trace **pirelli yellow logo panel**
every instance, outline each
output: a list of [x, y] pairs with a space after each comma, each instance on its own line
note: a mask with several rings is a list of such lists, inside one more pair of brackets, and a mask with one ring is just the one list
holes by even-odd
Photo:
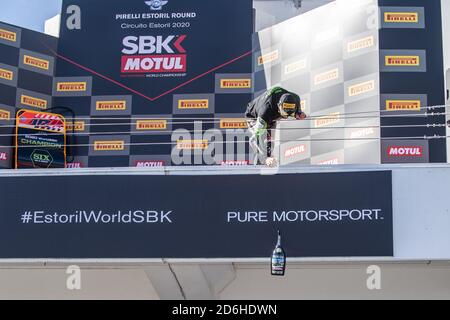
[[315, 128], [319, 128], [334, 124], [339, 122], [340, 118], [340, 112], [334, 112], [336, 113], [332, 113], [326, 116], [319, 117], [316, 119], [314, 121]]
[[12, 119], [9, 117], [11, 116], [10, 111], [2, 109], [0, 109], [0, 120], [8, 120]]
[[209, 140], [178, 140], [177, 143], [177, 149], [180, 150], [203, 150], [207, 149], [209, 144], [208, 141]]
[[34, 57], [28, 55], [24, 55], [23, 59], [23, 63], [26, 65], [44, 70], [49, 70], [50, 66], [50, 62], [47, 60], [42, 59]]
[[275, 50], [273, 51], [268, 53], [260, 56], [258, 58], [258, 65], [261, 66], [261, 65], [275, 61], [279, 59], [279, 50]]
[[220, 88], [223, 89], [247, 89], [252, 87], [252, 80], [250, 79], [221, 79], [220, 82]]
[[80, 131], [84, 131], [86, 126], [85, 122], [83, 121], [75, 121], [74, 123], [70, 122], [68, 122], [66, 123], [66, 127], [68, 132], [74, 131], [78, 132]]
[[385, 57], [385, 65], [388, 66], [420, 66], [420, 56], [411, 55], [405, 56], [400, 56], [388, 55], [386, 56]]
[[26, 95], [21, 95], [20, 99], [20, 103], [23, 105], [24, 105], [41, 109], [46, 109], [48, 105], [48, 102], [45, 100], [41, 99]]
[[421, 101], [419, 100], [386, 100], [386, 111], [420, 111], [421, 109]]
[[364, 38], [349, 42], [347, 45], [347, 51], [348, 53], [352, 53], [360, 50], [369, 48], [374, 47], [375, 43], [375, 38], [373, 35]]
[[118, 141], [95, 141], [94, 144], [94, 150], [97, 151], [121, 151], [125, 149], [125, 142], [122, 140]]
[[314, 83], [315, 85], [319, 85], [334, 80], [339, 79], [339, 69], [337, 68], [330, 70], [316, 75], [314, 78]]
[[121, 100], [119, 101], [96, 101], [96, 110], [101, 111], [118, 111], [125, 110], [127, 109], [127, 105], [125, 100]]
[[208, 109], [209, 107], [209, 100], [207, 99], [189, 99], [185, 100], [179, 100], [178, 103], [178, 109]]
[[56, 88], [58, 92], [82, 92], [87, 91], [87, 82], [58, 82], [57, 84], [57, 88]]
[[419, 13], [417, 12], [385, 12], [384, 15], [384, 22], [389, 23], [418, 23], [419, 21]]
[[247, 129], [248, 127], [246, 120], [241, 118], [225, 118], [220, 120], [220, 129]]
[[351, 97], [357, 96], [375, 90], [375, 80], [372, 80], [353, 85], [348, 88], [348, 96]]
[[141, 131], [164, 130], [167, 130], [168, 126], [168, 124], [167, 120], [139, 120], [137, 121], [136, 122], [136, 130]]
[[12, 81], [14, 77], [14, 73], [13, 71], [1, 68], [0, 69], [0, 78], [3, 79], [10, 81]]
[[7, 41], [16, 42], [17, 40], [17, 34], [14, 32], [8, 30], [2, 29], [0, 27], [0, 39], [7, 40]]

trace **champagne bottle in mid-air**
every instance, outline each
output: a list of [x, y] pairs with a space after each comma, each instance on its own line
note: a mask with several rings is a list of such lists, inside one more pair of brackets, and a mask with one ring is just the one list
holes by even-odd
[[276, 246], [272, 254], [271, 263], [271, 271], [272, 275], [277, 276], [284, 276], [285, 272], [286, 264], [286, 256], [284, 250], [281, 245], [281, 233], [282, 232], [278, 231], [278, 238]]

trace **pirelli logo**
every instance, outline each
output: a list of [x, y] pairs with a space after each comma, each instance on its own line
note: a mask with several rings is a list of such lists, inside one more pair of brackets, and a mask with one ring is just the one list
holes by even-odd
[[395, 56], [389, 55], [385, 57], [385, 65], [388, 66], [420, 66], [420, 56]]
[[384, 15], [384, 22], [387, 23], [418, 23], [419, 21], [419, 13], [417, 12], [385, 12]]
[[60, 92], [83, 92], [87, 91], [87, 82], [58, 82], [57, 85], [57, 91]]
[[248, 127], [246, 120], [241, 118], [226, 118], [220, 120], [220, 128], [223, 129], [247, 129]]
[[33, 97], [26, 95], [21, 95], [20, 102], [23, 105], [29, 106], [41, 109], [46, 109], [48, 104], [48, 103], [46, 100]]
[[421, 101], [419, 100], [386, 100], [386, 111], [420, 111], [421, 109]]
[[285, 75], [291, 74], [293, 73], [301, 70], [306, 69], [307, 65], [307, 60], [305, 59], [303, 59], [289, 64], [284, 67], [284, 71]]
[[84, 121], [75, 121], [74, 123], [68, 122], [66, 124], [66, 128], [68, 132], [76, 131], [77, 132], [86, 130], [85, 129], [86, 125]]
[[263, 55], [262, 55], [258, 57], [258, 65], [261, 65], [278, 60], [279, 58], [279, 50], [276, 50]]
[[138, 120], [136, 123], [136, 130], [142, 131], [161, 130], [165, 130], [168, 128], [167, 121], [168, 120]]
[[374, 36], [370, 36], [358, 40], [352, 41], [347, 44], [347, 51], [348, 53], [352, 53], [360, 50], [370, 48], [374, 46], [375, 44], [375, 38]]
[[101, 111], [120, 111], [125, 110], [127, 109], [127, 105], [125, 100], [121, 101], [96, 101], [96, 110]]
[[180, 150], [204, 150], [208, 148], [208, 140], [178, 140], [177, 143], [177, 149]]
[[336, 113], [332, 113], [329, 115], [320, 117], [316, 119], [315, 118], [314, 124], [316, 129], [317, 128], [324, 127], [333, 124], [338, 123], [340, 119], [340, 113], [338, 112], [334, 112]]
[[7, 40], [7, 41], [16, 42], [17, 40], [17, 34], [14, 32], [8, 30], [2, 29], [0, 29], [0, 39]]
[[121, 151], [125, 149], [125, 142], [122, 140], [118, 141], [95, 141], [94, 144], [94, 150], [97, 151]]
[[10, 70], [0, 68], [0, 78], [3, 79], [10, 81], [12, 81], [14, 77], [14, 72]]
[[316, 75], [314, 78], [314, 84], [317, 85], [325, 83], [330, 81], [335, 80], [339, 78], [339, 69], [337, 68], [330, 70]]
[[183, 109], [181, 110], [190, 109], [208, 109], [209, 107], [209, 100], [207, 99], [190, 99], [188, 100], [179, 100], [178, 103], [178, 109]]
[[40, 69], [45, 70], [49, 70], [50, 66], [50, 62], [47, 60], [42, 59], [34, 57], [28, 55], [24, 55], [23, 59], [23, 63], [26, 65]]
[[252, 87], [252, 80], [250, 79], [221, 79], [220, 82], [220, 88], [223, 89], [247, 89]]
[[372, 80], [351, 86], [348, 89], [348, 95], [351, 97], [357, 96], [375, 90], [375, 80]]
[[10, 115], [11, 115], [9, 111], [8, 110], [0, 109], [0, 120], [10, 120]]

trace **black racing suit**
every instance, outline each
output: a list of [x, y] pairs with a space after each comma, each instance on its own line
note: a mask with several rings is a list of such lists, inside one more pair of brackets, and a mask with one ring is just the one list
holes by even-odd
[[282, 96], [287, 93], [293, 94], [298, 100], [298, 108], [295, 113], [297, 114], [301, 114], [300, 105], [300, 98], [299, 96], [280, 87], [276, 87], [258, 97], [248, 104], [248, 105], [245, 115], [252, 136], [255, 140], [260, 151], [254, 150], [259, 156], [259, 164], [264, 163], [267, 158], [273, 156], [272, 130], [276, 127], [276, 122], [282, 118], [280, 114], [278, 104]]

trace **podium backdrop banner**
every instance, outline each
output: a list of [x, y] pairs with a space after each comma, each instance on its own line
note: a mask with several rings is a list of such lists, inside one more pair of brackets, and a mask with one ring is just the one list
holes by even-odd
[[49, 113], [27, 110], [21, 110], [17, 112], [16, 123], [16, 168], [65, 168], [66, 160], [66, 130], [65, 119], [61, 115]]
[[391, 172], [289, 174], [266, 176], [253, 175], [239, 176], [156, 176], [122, 175], [56, 176], [0, 178], [0, 192], [6, 201], [0, 202], [0, 258], [255, 258], [270, 257], [276, 242], [277, 230], [283, 233], [283, 246], [289, 259], [293, 257], [334, 257], [393, 256], [392, 193]]

